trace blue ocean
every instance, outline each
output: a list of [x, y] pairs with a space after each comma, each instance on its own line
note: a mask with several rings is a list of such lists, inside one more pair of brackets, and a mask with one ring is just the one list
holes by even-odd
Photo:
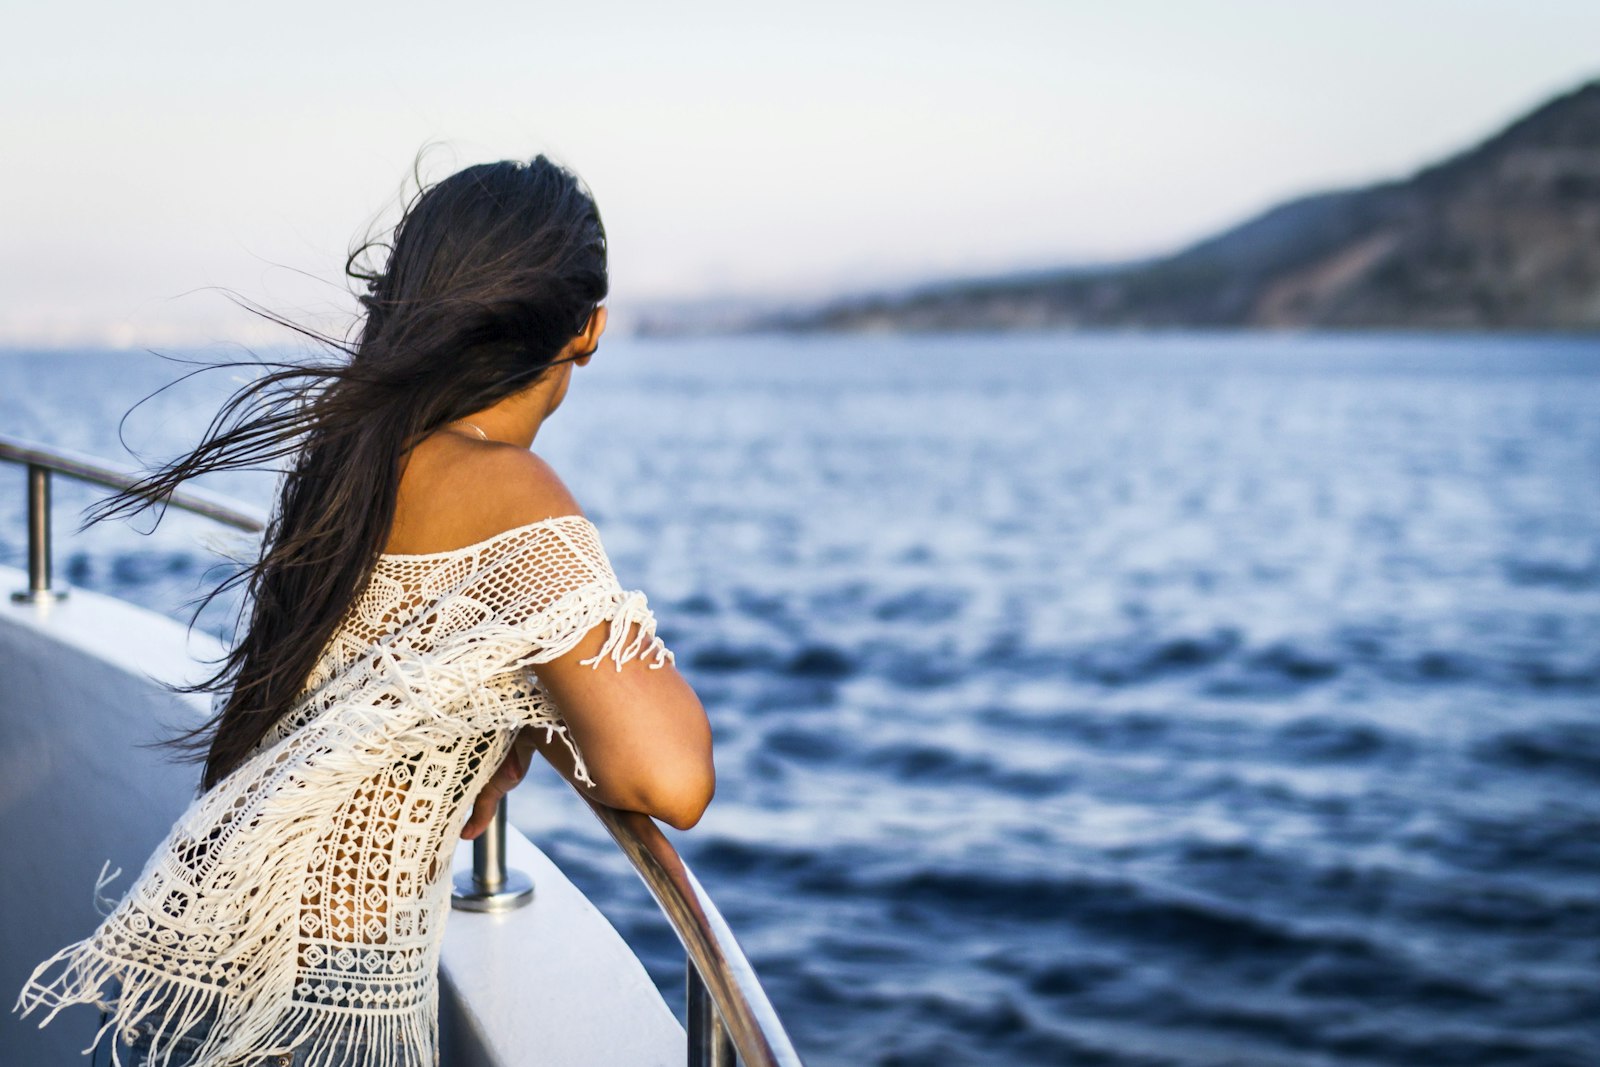
[[[1600, 340], [1510, 337], [1117, 334], [1103, 335], [606, 340], [536, 444], [598, 523], [624, 585], [643, 588], [715, 725], [718, 794], [699, 826], [669, 835], [721, 907], [811, 1067], [1017, 1065], [1092, 1067], [1593, 1067], [1600, 1062]], [[143, 352], [0, 353], [0, 431], [111, 458], [160, 458], [196, 441], [232, 380], [206, 374], [126, 411], [187, 367]], [[646, 961], [669, 1003], [682, 1012], [683, 953], [641, 884], [581, 801], [546, 767], [513, 795], [512, 818], [588, 893]], [[185, 620], [213, 565], [202, 522], [178, 515], [69, 533], [91, 489], [58, 489], [58, 574]], [[0, 496], [0, 563], [23, 562], [23, 477], [13, 469]], [[271, 476], [242, 474], [211, 486], [265, 505]], [[219, 603], [199, 623], [223, 633], [231, 613]]]

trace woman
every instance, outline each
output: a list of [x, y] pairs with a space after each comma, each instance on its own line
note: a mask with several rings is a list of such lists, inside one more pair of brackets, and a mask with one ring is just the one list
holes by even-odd
[[139, 511], [198, 473], [288, 461], [259, 560], [237, 577], [248, 586], [248, 624], [217, 674], [199, 687], [227, 694], [213, 720], [179, 741], [205, 757], [202, 792], [94, 934], [39, 965], [18, 1003], [25, 1009], [99, 1003], [118, 1049], [159, 1067], [294, 1063], [433, 1067], [437, 1041], [437, 968], [455, 839], [479, 834], [536, 749], [586, 796], [688, 829], [698, 821], [715, 791], [709, 724], [697, 696], [676, 671], [643, 594], [620, 587], [593, 528], [554, 471], [528, 449], [566, 395], [573, 370], [591, 361], [606, 324], [606, 239], [596, 205], [573, 174], [543, 158], [473, 166], [423, 191], [403, 214], [384, 271], [367, 276], [366, 316], [357, 340], [326, 365], [281, 364], [236, 392], [195, 449], [97, 510], [94, 520]]

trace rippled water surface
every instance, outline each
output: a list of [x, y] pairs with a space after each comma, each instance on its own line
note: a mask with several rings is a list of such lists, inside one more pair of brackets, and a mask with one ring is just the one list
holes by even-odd
[[[719, 794], [699, 826], [672, 837], [725, 912], [810, 1065], [1600, 1065], [1600, 344], [1573, 340], [1170, 337], [608, 341], [537, 442], [602, 529], [623, 583], [644, 588], [716, 727]], [[175, 369], [140, 354], [0, 354], [0, 424], [6, 431], [101, 454], [117, 450], [116, 418]], [[582, 886], [637, 948], [674, 1006], [682, 1001], [681, 952], [636, 878], [577, 799], [546, 770], [514, 795], [513, 818]], [[171, 519], [152, 538], [105, 526], [57, 547], [67, 577], [178, 616], [208, 561], [194, 522]], [[216, 388], [167, 393], [128, 420], [128, 442], [160, 455], [200, 432]], [[21, 476], [0, 500], [0, 560], [21, 561]], [[263, 502], [271, 483], [246, 476], [217, 486]], [[62, 491], [62, 520], [89, 495]]]

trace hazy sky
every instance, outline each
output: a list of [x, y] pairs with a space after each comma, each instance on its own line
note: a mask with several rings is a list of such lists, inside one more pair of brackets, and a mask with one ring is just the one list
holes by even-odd
[[250, 334], [252, 322], [207, 286], [225, 286], [291, 314], [334, 317], [353, 308], [340, 271], [351, 239], [394, 203], [419, 148], [434, 142], [424, 173], [435, 178], [472, 162], [548, 152], [579, 171], [595, 191], [611, 236], [615, 321], [645, 301], [715, 295], [816, 294], [955, 274], [1138, 255], [1177, 246], [1288, 195], [1399, 174], [1477, 139], [1552, 94], [1600, 74], [1600, 4], [1592, 0], [1186, 0], [1033, 0], [759, 3], [477, 3], [70, 4], [12, 0], [1, 47], [0, 344], [165, 343]]

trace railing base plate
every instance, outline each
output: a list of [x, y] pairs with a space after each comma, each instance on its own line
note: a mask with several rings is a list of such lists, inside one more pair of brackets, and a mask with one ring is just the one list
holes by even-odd
[[452, 908], [476, 912], [503, 912], [517, 909], [531, 903], [534, 893], [534, 887], [529, 877], [519, 870], [507, 870], [504, 883], [497, 889], [491, 891], [480, 888], [471, 870], [459, 871], [453, 878]]
[[61, 589], [47, 589], [45, 590], [19, 590], [11, 593], [11, 600], [20, 603], [47, 603], [59, 601], [65, 599], [68, 594], [67, 590]]

